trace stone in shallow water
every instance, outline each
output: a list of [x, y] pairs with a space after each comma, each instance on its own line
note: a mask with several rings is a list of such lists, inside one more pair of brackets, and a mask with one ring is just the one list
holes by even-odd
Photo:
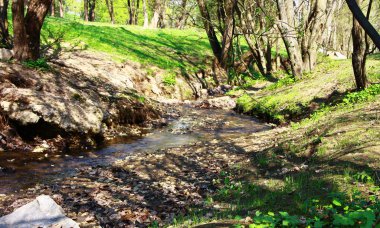
[[53, 199], [46, 195], [39, 196], [33, 201], [17, 209], [9, 215], [4, 216], [0, 218], [0, 228], [5, 228], [16, 227], [20, 228], [43, 227], [79, 228], [77, 223], [71, 219], [65, 216], [63, 210]]

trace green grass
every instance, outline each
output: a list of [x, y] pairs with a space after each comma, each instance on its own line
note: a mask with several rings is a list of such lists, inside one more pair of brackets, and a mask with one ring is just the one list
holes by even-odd
[[100, 23], [92, 22], [87, 23], [65, 19], [48, 17], [45, 21], [42, 32], [44, 37], [52, 39], [63, 34], [63, 42], [71, 43], [73, 45], [77, 44], [83, 48], [95, 51], [104, 52], [113, 56], [115, 60], [122, 61], [129, 60], [152, 66], [152, 65], [166, 70], [174, 70], [179, 71], [180, 69], [193, 70], [205, 67], [207, 62], [207, 57], [212, 55], [207, 38], [203, 30], [193, 29], [184, 30], [168, 29], [156, 30], [146, 29], [136, 26], [112, 25], [105, 23]]
[[[290, 81], [286, 78], [262, 90], [253, 92], [247, 91], [237, 100], [243, 112], [266, 116], [279, 123], [289, 121], [294, 117], [299, 117], [297, 122], [285, 127], [242, 137], [233, 141], [249, 157], [248, 161], [233, 165], [239, 169], [227, 168], [222, 171], [219, 179], [214, 181], [219, 190], [205, 199], [205, 207], [195, 208], [192, 214], [184, 217], [179, 216], [175, 225], [181, 226], [189, 224], [208, 223], [215, 221], [237, 227], [242, 224], [252, 227], [280, 227], [285, 226], [300, 227], [370, 227], [380, 220], [380, 181], [379, 177], [380, 163], [379, 151], [380, 147], [380, 84], [375, 84], [380, 81], [380, 62], [377, 55], [370, 57], [368, 64], [369, 80], [374, 83], [362, 91], [354, 91], [354, 78], [352, 73], [350, 60], [338, 61], [326, 61], [319, 65], [317, 70], [299, 81]], [[310, 115], [303, 116], [306, 109]], [[247, 216], [253, 220], [246, 223]], [[316, 105], [315, 110], [310, 107]]]
[[[315, 71], [306, 75], [303, 80], [295, 81], [292, 78], [286, 77], [271, 85], [265, 89], [254, 94], [250, 95], [248, 91], [238, 99], [238, 109], [242, 112], [257, 115], [277, 124], [281, 124], [287, 122], [296, 120], [306, 116], [325, 105], [329, 105], [333, 101], [340, 100], [344, 97], [344, 102], [349, 102], [348, 99], [360, 101], [377, 94], [377, 89], [371, 86], [367, 92], [356, 94], [346, 95], [355, 88], [354, 79], [350, 60], [330, 60], [323, 58], [321, 63], [317, 67]], [[368, 79], [373, 83], [380, 83], [380, 61], [376, 59], [377, 57], [373, 55], [367, 62]]]
[[[238, 224], [251, 225], [248, 227], [295, 227], [299, 226], [306, 227], [338, 226], [347, 225], [353, 226], [361, 224], [373, 225], [380, 216], [380, 201], [376, 195], [362, 194], [358, 186], [364, 186], [367, 191], [378, 193], [380, 188], [374, 180], [373, 175], [364, 171], [360, 172], [351, 172], [347, 169], [346, 171], [338, 174], [332, 172], [321, 175], [310, 172], [303, 172], [265, 181], [241, 181], [233, 179], [233, 175], [222, 172], [219, 179], [215, 181], [220, 183], [218, 192], [206, 199], [206, 208], [193, 210], [192, 214], [187, 216], [179, 216], [174, 219], [174, 226], [182, 227], [189, 224], [193, 225], [218, 221], [239, 227]], [[339, 185], [349, 186], [350, 191], [343, 192]], [[216, 205], [221, 205], [222, 209], [214, 209]]]

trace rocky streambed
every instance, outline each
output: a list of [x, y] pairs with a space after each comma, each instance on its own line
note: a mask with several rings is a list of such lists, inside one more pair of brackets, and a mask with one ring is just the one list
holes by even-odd
[[0, 215], [8, 214], [18, 207], [31, 201], [41, 194], [49, 195], [63, 208], [69, 217], [85, 227], [101, 226], [106, 227], [147, 226], [152, 223], [163, 224], [171, 223], [174, 216], [188, 213], [190, 208], [203, 205], [205, 197], [216, 190], [213, 181], [221, 171], [240, 161], [248, 159], [243, 149], [234, 143], [232, 139], [268, 129], [268, 126], [250, 117], [240, 115], [230, 110], [216, 109], [210, 109], [210, 102], [206, 102], [207, 109], [198, 107], [204, 107], [205, 103], [189, 103], [179, 107], [180, 117], [168, 121], [168, 126], [158, 129], [142, 130], [140, 135], [133, 137], [119, 137], [107, 143], [101, 149], [92, 151], [75, 151], [57, 154], [41, 153], [21, 154], [0, 152], [0, 180], [2, 184], [0, 188]]

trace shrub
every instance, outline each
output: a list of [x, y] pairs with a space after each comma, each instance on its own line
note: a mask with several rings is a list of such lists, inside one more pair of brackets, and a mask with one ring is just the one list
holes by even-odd
[[39, 69], [45, 71], [46, 71], [50, 70], [50, 66], [48, 64], [45, 58], [40, 58], [36, 60], [27, 60], [23, 62], [23, 65], [30, 68]]

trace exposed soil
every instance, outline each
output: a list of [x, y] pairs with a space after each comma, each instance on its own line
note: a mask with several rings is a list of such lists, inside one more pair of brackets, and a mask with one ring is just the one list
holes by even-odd
[[[161, 225], [171, 223], [174, 216], [187, 213], [193, 207], [204, 206], [204, 200], [207, 195], [213, 193], [217, 187], [213, 182], [222, 170], [227, 170], [234, 167], [234, 165], [249, 159], [242, 149], [229, 142], [234, 138], [269, 129], [266, 125], [252, 118], [238, 115], [231, 111], [212, 109], [194, 109], [185, 108], [181, 111], [182, 117], [171, 123], [167, 129], [162, 129], [162, 133], [157, 132], [151, 134], [164, 134], [164, 132], [170, 132], [172, 140], [178, 140], [175, 135], [183, 135], [187, 137], [184, 146], [172, 146], [172, 144], [156, 145], [154, 150], [149, 149], [149, 143], [145, 143], [146, 149], [131, 151], [130, 155], [113, 163], [105, 160], [105, 163], [94, 166], [82, 164], [73, 175], [62, 179], [58, 177], [48, 183], [44, 182], [27, 189], [20, 189], [15, 193], [4, 195], [0, 198], [1, 215], [7, 214], [16, 208], [30, 201], [40, 194], [46, 194], [52, 196], [65, 210], [70, 218], [74, 219], [84, 227], [100, 226], [105, 227], [146, 226], [156, 221]], [[167, 141], [160, 138], [161, 144]], [[13, 171], [17, 174], [18, 168]]]
[[178, 78], [178, 86], [170, 87], [164, 85], [162, 81], [165, 72], [157, 69], [152, 76], [139, 64], [130, 62], [122, 63], [115, 63], [111, 58], [104, 54], [81, 51], [77, 52], [63, 53], [58, 59], [49, 63], [49, 68], [32, 69], [17, 63], [0, 63], [0, 127], [0, 150], [27, 151], [58, 151], [79, 148], [83, 149], [96, 147], [106, 138], [113, 137], [119, 135], [133, 134], [136, 125], [144, 125], [148, 124], [161, 125], [161, 119], [165, 114], [166, 108], [161, 106], [156, 100], [164, 100], [169, 97], [177, 100], [188, 99], [199, 95], [202, 90], [202, 85], [194, 79], [183, 80]]

